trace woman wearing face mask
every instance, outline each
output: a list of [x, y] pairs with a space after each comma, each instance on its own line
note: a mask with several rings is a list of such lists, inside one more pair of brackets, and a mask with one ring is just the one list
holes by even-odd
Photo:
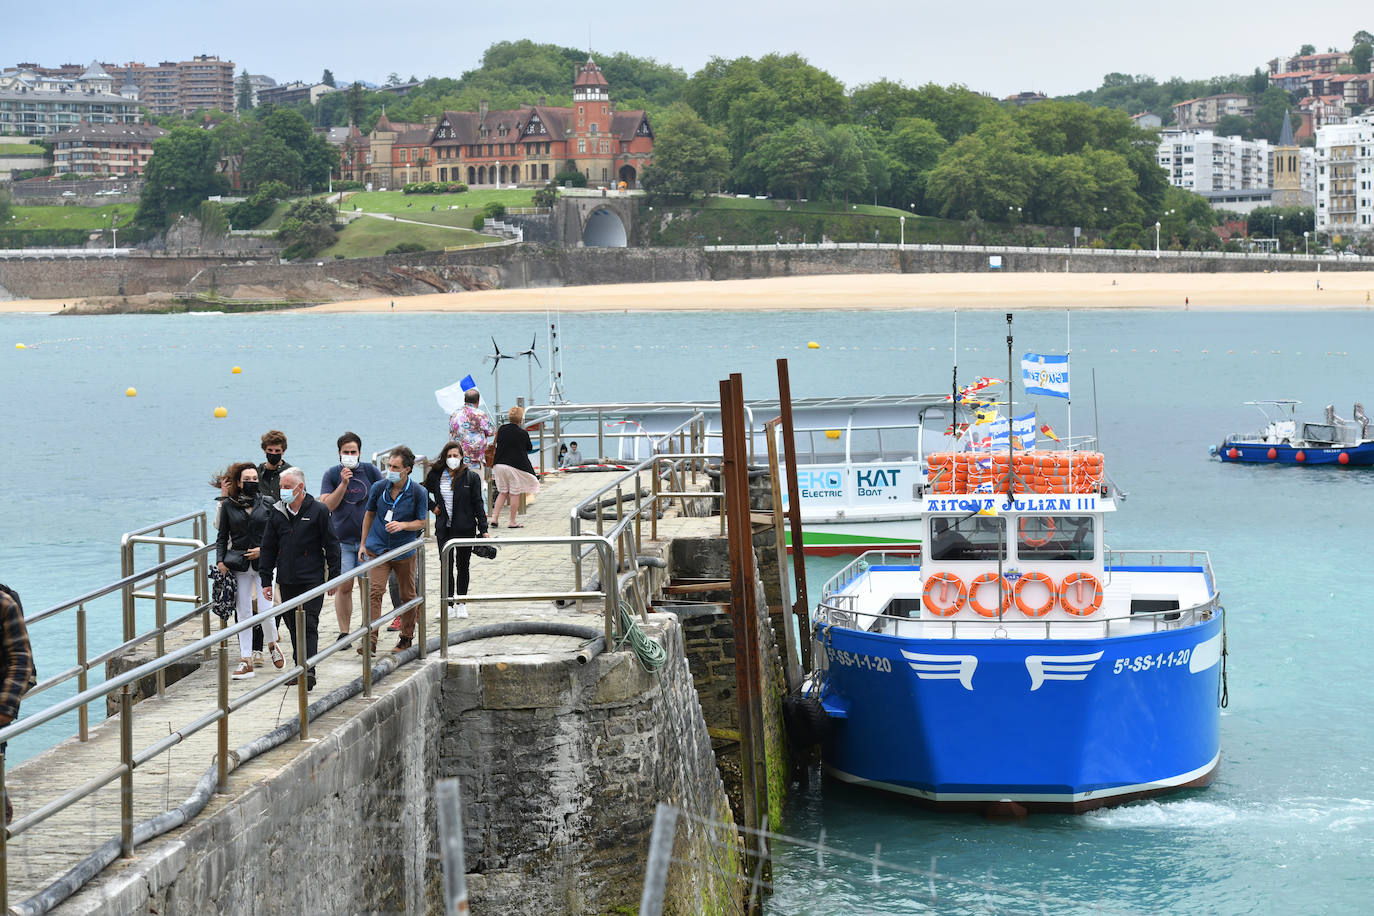
[[[451, 440], [441, 450], [423, 483], [431, 495], [431, 507], [436, 517], [435, 528], [436, 541], [442, 550], [447, 541], [456, 538], [487, 537], [488, 526], [479, 474], [469, 466], [459, 443]], [[471, 547], [459, 547], [454, 550], [452, 563], [445, 568], [450, 595], [465, 595], [468, 590]], [[465, 604], [460, 603], [453, 607], [452, 616], [462, 618], [469, 616]]]
[[[252, 616], [253, 597], [257, 596], [260, 611], [269, 608], [272, 603], [262, 595], [258, 566], [258, 558], [264, 530], [266, 526], [268, 509], [259, 492], [258, 470], [252, 463], [240, 462], [230, 466], [223, 476], [227, 492], [220, 504], [216, 558], [218, 568], [222, 575], [233, 572], [237, 589], [236, 619], [241, 622]], [[254, 677], [252, 655], [252, 631], [257, 628], [249, 628], [239, 633], [241, 661], [232, 674], [234, 680]], [[278, 669], [284, 667], [284, 657], [278, 645], [278, 633], [275, 617], [269, 617], [261, 626], [264, 632], [272, 662]], [[230, 570], [224, 561], [229, 550], [241, 552], [249, 564], [246, 570]]]

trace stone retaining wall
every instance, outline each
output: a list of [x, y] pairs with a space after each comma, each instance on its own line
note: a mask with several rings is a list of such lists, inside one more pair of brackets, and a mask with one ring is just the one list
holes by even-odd
[[458, 777], [462, 786], [465, 854], [472, 911], [529, 914], [630, 912], [639, 900], [656, 802], [670, 802], [716, 826], [685, 817], [679, 823], [674, 859], [698, 864], [672, 866], [668, 886], [669, 913], [729, 912], [738, 908], [738, 859], [730, 812], [683, 650], [681, 626], [670, 615], [654, 615], [648, 629], [667, 651], [667, 665], [656, 675], [646, 674], [629, 653], [604, 654], [581, 666], [568, 654], [433, 660], [329, 730], [315, 725], [319, 741], [304, 748], [294, 741], [252, 764], [259, 780], [217, 808], [218, 802], [175, 836], [147, 847], [129, 864], [109, 873], [54, 911], [60, 914], [340, 913], [373, 912], [439, 913], [441, 880], [433, 790], [437, 778]]
[[[138, 257], [109, 261], [0, 259], [0, 285], [16, 296], [34, 298], [118, 297], [151, 293], [212, 292], [229, 298], [342, 299], [507, 288], [533, 288], [625, 283], [742, 279], [836, 274], [988, 272], [988, 255], [998, 250], [931, 251], [893, 248], [726, 251], [680, 248], [566, 248], [528, 242], [518, 245], [352, 259], [279, 264], [273, 259], [186, 257]], [[1283, 258], [1172, 257], [1160, 259], [1047, 249], [1033, 252], [1003, 252], [1003, 272], [1138, 272], [1203, 273], [1314, 270], [1314, 263]], [[1368, 264], [1354, 259], [1322, 262], [1322, 270], [1365, 270]]]

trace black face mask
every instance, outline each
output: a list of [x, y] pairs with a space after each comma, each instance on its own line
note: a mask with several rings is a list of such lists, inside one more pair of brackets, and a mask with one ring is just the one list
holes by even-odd
[[276, 465], [282, 461], [283, 455], [281, 454], [266, 453], [266, 462], [270, 465]]
[[241, 488], [242, 495], [247, 499], [251, 499], [257, 496], [259, 492], [259, 484], [256, 480], [242, 483]]

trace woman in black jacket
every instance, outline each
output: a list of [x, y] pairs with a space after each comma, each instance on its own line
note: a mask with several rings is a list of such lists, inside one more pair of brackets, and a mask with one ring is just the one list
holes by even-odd
[[498, 428], [495, 439], [495, 451], [492, 471], [498, 494], [493, 502], [491, 527], [499, 527], [500, 516], [503, 505], [509, 500], [510, 516], [508, 527], [523, 528], [517, 521], [518, 495], [537, 493], [541, 487], [528, 455], [534, 448], [529, 433], [523, 428], [524, 408], [517, 406], [510, 409], [507, 422]]
[[[488, 537], [488, 523], [482, 493], [481, 477], [468, 465], [458, 442], [450, 441], [441, 450], [424, 481], [424, 485], [431, 495], [431, 507], [436, 516], [435, 533], [437, 543], [442, 550], [447, 541], [455, 538]], [[460, 547], [454, 549], [453, 560], [445, 569], [450, 595], [461, 596], [468, 592], [472, 547]], [[469, 616], [465, 604], [459, 603], [453, 607], [452, 616], [460, 618]]]
[[[253, 597], [257, 597], [260, 611], [273, 605], [262, 593], [257, 564], [263, 535], [267, 522], [267, 507], [258, 491], [258, 471], [253, 463], [241, 462], [230, 465], [223, 477], [226, 493], [220, 502], [216, 559], [218, 570], [222, 575], [233, 574], [236, 582], [236, 619], [241, 621], [253, 616]], [[241, 662], [231, 675], [233, 679], [253, 678], [252, 644], [255, 627], [240, 631], [239, 636]], [[284, 664], [284, 657], [278, 645], [279, 636], [275, 617], [261, 624], [273, 664], [280, 669]], [[226, 565], [226, 557], [231, 550], [242, 555], [243, 569], [232, 569]]]

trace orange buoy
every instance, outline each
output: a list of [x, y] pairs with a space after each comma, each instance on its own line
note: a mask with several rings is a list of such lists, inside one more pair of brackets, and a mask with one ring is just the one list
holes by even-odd
[[1228, 450], [1227, 456], [1232, 459], [1236, 459], [1239, 455], [1239, 451], [1233, 447]]
[[1348, 453], [1342, 451], [1338, 456], [1338, 462], [1342, 465], [1347, 465], [1350, 459]]
[[991, 607], [983, 605], [978, 599], [978, 592], [981, 587], [989, 585], [1000, 585], [1000, 611], [1005, 612], [1010, 605], [1012, 598], [1012, 588], [1007, 580], [995, 572], [986, 572], [973, 579], [969, 587], [969, 602], [974, 611], [984, 617], [992, 618], [997, 616], [999, 612], [996, 600]]
[[[1060, 586], [1060, 604], [1067, 613], [1077, 616], [1088, 616], [1100, 608], [1103, 600], [1103, 591], [1100, 581], [1090, 573], [1077, 572], [1065, 577]], [[1092, 589], [1091, 597], [1085, 601], [1083, 591], [1089, 585]], [[1071, 592], [1075, 598], [1070, 600]]]
[[1267, 450], [1267, 457], [1271, 460], [1277, 459], [1277, 450], [1272, 447]]
[[[968, 598], [968, 592], [961, 578], [952, 572], [942, 571], [931, 574], [926, 580], [923, 589], [923, 605], [935, 615], [942, 617], [952, 616], [963, 608]], [[951, 599], [950, 588], [954, 588], [954, 594]]]
[[[1026, 617], [1037, 618], [1042, 617], [1050, 611], [1059, 599], [1059, 591], [1052, 579], [1049, 575], [1041, 571], [1034, 571], [1022, 575], [1015, 585], [1014, 596], [1017, 607]], [[1022, 593], [1028, 583], [1037, 583], [1042, 584], [1048, 589], [1048, 597], [1042, 605], [1032, 605], [1027, 601], [1023, 599]]]
[[1018, 524], [1018, 530], [1021, 537], [1021, 542], [1026, 546], [1034, 548], [1042, 547], [1049, 543], [1055, 532], [1056, 528], [1054, 518], [1050, 516], [1041, 516], [1042, 526], [1042, 537], [1030, 537], [1026, 535], [1028, 517], [1022, 516]]
[[1305, 462], [1306, 457], [1304, 451], [1300, 450], [1295, 454], [1295, 460], [1298, 462]]

